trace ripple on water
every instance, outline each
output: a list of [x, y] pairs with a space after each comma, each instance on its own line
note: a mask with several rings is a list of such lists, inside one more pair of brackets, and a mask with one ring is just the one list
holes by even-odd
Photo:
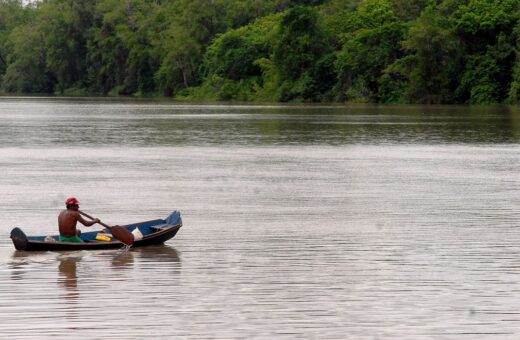
[[[14, 99], [0, 104], [4, 125], [0, 126], [0, 187], [4, 237], [0, 241], [0, 334], [10, 339], [44, 338], [121, 339], [173, 338], [220, 339], [302, 339], [517, 339], [520, 324], [518, 291], [520, 276], [518, 223], [520, 212], [515, 203], [520, 201], [517, 134], [493, 108], [490, 112], [467, 108], [427, 107], [234, 107], [217, 106], [177, 107], [167, 105], [34, 99], [27, 102]], [[165, 217], [176, 208], [183, 213], [184, 228], [164, 246], [98, 251], [27, 253], [14, 251], [7, 235], [12, 227], [21, 227], [29, 234], [53, 233], [63, 198], [78, 195], [84, 210], [112, 225]]]

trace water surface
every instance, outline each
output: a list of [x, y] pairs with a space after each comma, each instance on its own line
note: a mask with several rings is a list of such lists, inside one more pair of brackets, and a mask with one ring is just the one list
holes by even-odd
[[[0, 205], [2, 216], [0, 247], [0, 335], [10, 339], [42, 338], [65, 339], [73, 335], [88, 339], [111, 338], [280, 339], [517, 339], [520, 332], [520, 284], [519, 179], [520, 110], [512, 107], [483, 107], [429, 106], [183, 105], [164, 102], [94, 99], [1, 98], [0, 103]], [[30, 234], [53, 234], [56, 230], [56, 219], [66, 197], [78, 196], [83, 210], [113, 225], [165, 217], [173, 210], [180, 210], [185, 224], [176, 237], [162, 246], [129, 250], [30, 253], [15, 251], [7, 235], [15, 225]]]

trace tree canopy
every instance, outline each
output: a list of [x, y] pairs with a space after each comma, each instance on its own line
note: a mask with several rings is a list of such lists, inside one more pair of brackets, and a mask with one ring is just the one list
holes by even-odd
[[402, 103], [517, 103], [520, 99], [520, 2], [514, 0], [190, 0], [49, 0], [26, 3], [20, 0], [0, 0], [0, 88], [7, 93], [40, 93], [78, 95], [98, 94], [103, 95], [166, 96], [187, 100], [203, 100]]

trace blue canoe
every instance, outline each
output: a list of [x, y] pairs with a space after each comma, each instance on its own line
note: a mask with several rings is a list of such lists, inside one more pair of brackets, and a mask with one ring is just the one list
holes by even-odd
[[[108, 230], [101, 230], [89, 232], [84, 232], [80, 235], [84, 243], [58, 242], [59, 235], [45, 236], [28, 236], [19, 228], [14, 228], [11, 232], [11, 238], [16, 249], [26, 251], [45, 251], [68, 250], [91, 250], [117, 248], [124, 246], [124, 244], [111, 236]], [[158, 219], [121, 226], [137, 235], [142, 234], [142, 238], [134, 241], [132, 247], [138, 247], [164, 243], [166, 241], [174, 237], [182, 226], [182, 220], [179, 212], [175, 211], [165, 219]]]

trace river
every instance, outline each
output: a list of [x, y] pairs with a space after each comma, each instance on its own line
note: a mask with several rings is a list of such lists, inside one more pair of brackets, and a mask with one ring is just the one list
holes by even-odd
[[[0, 336], [11, 339], [175, 339], [517, 339], [520, 335], [520, 179], [520, 108], [514, 107], [327, 105], [197, 105], [147, 100], [83, 98], [0, 97], [0, 211]], [[15, 251], [8, 234], [14, 226], [33, 236], [57, 233], [56, 217], [70, 195], [79, 198], [82, 210], [109, 224], [124, 224], [165, 217], [173, 210], [180, 210], [184, 223], [177, 236], [161, 246], [120, 250], [32, 253]]]

